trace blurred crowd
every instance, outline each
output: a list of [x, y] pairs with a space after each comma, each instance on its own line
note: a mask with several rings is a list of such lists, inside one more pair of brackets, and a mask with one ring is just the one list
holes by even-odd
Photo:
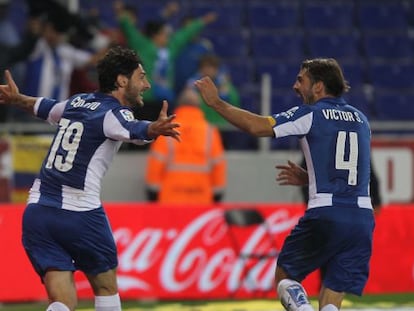
[[[414, 117], [414, 110], [410, 108], [414, 95], [414, 59], [412, 34], [414, 10], [414, 0], [381, 1], [367, 0], [337, 0], [332, 2], [295, 0], [286, 1], [252, 0], [195, 1], [183, 0], [160, 1], [104, 0], [73, 1], [53, 0], [0, 0], [0, 69], [10, 68], [22, 92], [35, 96], [44, 96], [63, 99], [72, 94], [96, 90], [95, 62], [111, 45], [124, 45], [136, 50], [144, 62], [152, 88], [145, 95], [146, 107], [135, 109], [136, 118], [154, 120], [157, 116], [163, 99], [167, 99], [173, 112], [180, 94], [187, 88], [193, 88], [193, 82], [201, 76], [210, 75], [219, 86], [221, 97], [233, 104], [257, 112], [262, 112], [260, 80], [263, 73], [270, 73], [271, 79], [270, 111], [274, 113], [286, 110], [299, 103], [291, 88], [298, 70], [298, 63], [305, 58], [322, 57], [334, 57], [340, 61], [347, 79], [351, 85], [351, 92], [345, 96], [355, 106], [364, 112], [371, 120], [408, 121]], [[257, 140], [237, 131], [203, 103], [201, 107], [208, 122], [219, 127], [226, 149], [258, 149]], [[0, 122], [37, 121], [13, 109], [2, 106], [0, 110]], [[293, 149], [298, 148], [289, 139], [271, 142], [270, 149]]]
[[[64, 100], [73, 94], [96, 91], [97, 83], [94, 65], [110, 46], [117, 45], [127, 46], [135, 50], [142, 59], [152, 88], [144, 94], [145, 105], [141, 109], [137, 106], [135, 114], [138, 119], [156, 120], [158, 116], [163, 100], [168, 100], [170, 112], [174, 111], [177, 99], [184, 90], [194, 88], [193, 81], [206, 74], [214, 79], [219, 86], [222, 97], [240, 107], [240, 100], [238, 92], [231, 80], [230, 74], [215, 51], [211, 41], [203, 37], [203, 28], [217, 20], [216, 12], [207, 12], [201, 16], [181, 15], [179, 22], [173, 25], [172, 21], [180, 11], [180, 4], [174, 1], [166, 3], [159, 12], [155, 11], [151, 17], [146, 16], [146, 22], [141, 27], [139, 4], [133, 5], [118, 1], [109, 2], [116, 17], [116, 25], [108, 26], [98, 8], [94, 7], [72, 11], [70, 7], [56, 0], [27, 0], [22, 3], [25, 8], [24, 26], [19, 29], [13, 21], [10, 12], [11, 0], [0, 0], [0, 68], [2, 73], [6, 68], [10, 68], [17, 83], [23, 93], [34, 96], [42, 96]], [[35, 120], [16, 110], [6, 106], [0, 106], [0, 122], [23, 122]], [[226, 127], [226, 122], [204, 104], [203, 110], [208, 121], [215, 125]]]

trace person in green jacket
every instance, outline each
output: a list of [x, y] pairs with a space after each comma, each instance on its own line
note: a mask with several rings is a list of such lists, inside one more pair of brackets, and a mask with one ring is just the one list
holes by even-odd
[[[217, 86], [220, 97], [224, 99], [233, 106], [240, 107], [241, 103], [239, 92], [232, 82], [229, 72], [216, 54], [206, 54], [200, 58], [199, 65], [197, 73], [187, 80], [186, 88], [195, 88], [196, 90], [194, 82], [206, 76], [211, 78]], [[202, 103], [201, 108], [207, 121], [211, 124], [219, 128], [222, 138], [223, 144], [226, 150], [235, 149], [239, 148], [237, 143], [234, 138], [234, 131], [232, 125], [213, 109], [206, 104], [202, 97], [200, 99]]]
[[[240, 97], [238, 91], [232, 82], [228, 71], [224, 69], [218, 56], [213, 54], [208, 54], [201, 57], [200, 59], [198, 72], [187, 81], [187, 87], [195, 88], [194, 82], [206, 76], [209, 76], [217, 86], [221, 97], [234, 106], [240, 107]], [[219, 114], [205, 103], [203, 99], [201, 99], [203, 103], [201, 107], [207, 120], [212, 124], [223, 130], [227, 129], [229, 127], [229, 123]]]
[[122, 8], [118, 8], [117, 11], [120, 28], [126, 39], [128, 46], [136, 51], [140, 56], [144, 63], [148, 78], [153, 87], [144, 94], [144, 101], [148, 104], [146, 108], [152, 110], [152, 115], [145, 116], [146, 118], [157, 117], [159, 112], [157, 103], [161, 107], [162, 100], [166, 100], [173, 103], [175, 99], [174, 88], [174, 64], [175, 60], [181, 51], [191, 40], [196, 35], [208, 24], [216, 20], [216, 13], [212, 12], [205, 15], [195, 20], [188, 25], [173, 32], [169, 26], [165, 21], [156, 20], [147, 22], [142, 33], [130, 18], [129, 14], [124, 14]]

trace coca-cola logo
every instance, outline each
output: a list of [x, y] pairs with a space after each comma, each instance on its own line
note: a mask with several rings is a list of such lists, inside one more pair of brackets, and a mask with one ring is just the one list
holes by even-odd
[[[119, 250], [118, 283], [120, 292], [134, 290], [149, 292], [160, 288], [166, 292], [175, 293], [191, 290], [195, 290], [199, 293], [207, 293], [223, 287], [230, 292], [239, 287], [240, 278], [244, 278], [245, 266], [249, 265], [249, 278], [241, 285], [247, 290], [252, 290], [256, 288], [266, 289], [272, 286], [274, 277], [275, 259], [249, 263], [238, 259], [230, 243], [228, 235], [228, 229], [223, 219], [223, 211], [219, 209], [213, 209], [202, 213], [184, 225], [175, 228], [173, 222], [170, 227], [155, 227], [141, 228], [121, 227], [115, 228], [113, 234]], [[275, 212], [267, 217], [267, 222], [273, 235], [286, 234], [297, 221], [297, 217], [293, 217], [285, 210]], [[259, 227], [243, 238], [242, 251], [247, 252], [262, 250], [266, 247], [266, 233], [263, 227]]]

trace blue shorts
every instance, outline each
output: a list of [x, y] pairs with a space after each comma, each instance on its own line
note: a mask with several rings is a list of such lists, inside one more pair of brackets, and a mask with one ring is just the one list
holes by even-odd
[[23, 230], [22, 241], [26, 252], [36, 272], [42, 277], [48, 270], [71, 271], [80, 270], [87, 274], [95, 275], [116, 268], [118, 264], [116, 246], [110, 225], [103, 208], [96, 209], [84, 212], [76, 212], [52, 207], [48, 207], [37, 204], [29, 204], [26, 208], [23, 215]]
[[332, 207], [322, 207], [308, 210], [286, 239], [278, 258], [277, 264], [285, 270], [289, 277], [300, 282], [309, 274], [319, 268], [323, 271], [323, 286], [338, 292], [343, 292], [361, 295], [367, 281], [369, 272], [369, 262], [372, 251], [372, 236], [375, 224], [372, 210], [360, 208]]

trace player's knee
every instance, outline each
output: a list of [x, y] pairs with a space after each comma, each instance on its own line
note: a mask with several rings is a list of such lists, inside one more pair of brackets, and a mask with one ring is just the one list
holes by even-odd
[[96, 285], [93, 287], [93, 291], [95, 296], [108, 296], [115, 295], [118, 293], [118, 289], [116, 284], [110, 285], [112, 284], [107, 284], [103, 285]]
[[95, 275], [87, 275], [89, 281], [93, 290], [95, 296], [108, 296], [115, 295], [118, 293], [118, 289], [115, 270], [109, 270], [109, 271]]
[[278, 295], [284, 308], [289, 311], [308, 311], [314, 310], [309, 301], [306, 292], [300, 283], [296, 281], [289, 279], [282, 279], [278, 284], [277, 289]]

